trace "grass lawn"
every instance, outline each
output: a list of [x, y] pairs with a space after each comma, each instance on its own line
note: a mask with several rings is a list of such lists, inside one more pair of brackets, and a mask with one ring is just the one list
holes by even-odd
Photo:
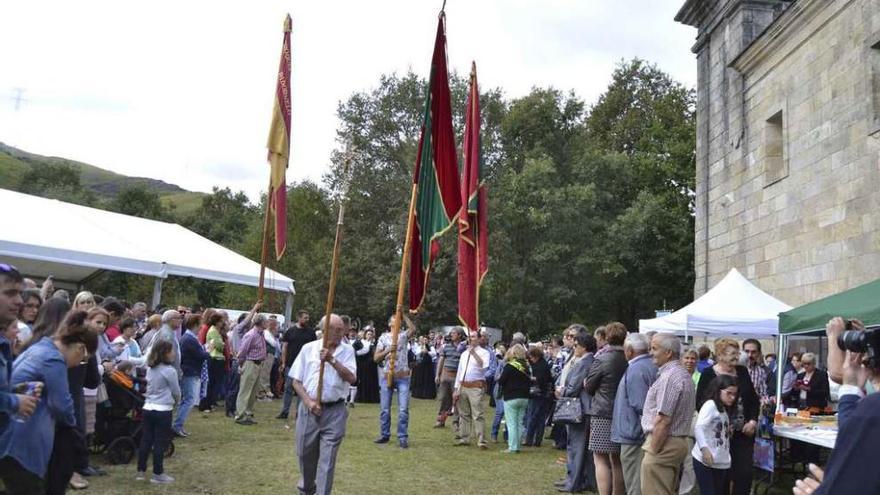
[[[524, 448], [519, 455], [501, 454], [505, 444], [490, 444], [490, 450], [482, 451], [475, 447], [453, 447], [450, 428], [433, 430], [437, 401], [412, 399], [410, 409], [410, 449], [400, 450], [393, 436], [390, 444], [378, 445], [371, 443], [378, 433], [378, 405], [359, 404], [351, 410], [347, 433], [339, 452], [333, 493], [344, 494], [518, 494], [556, 494], [551, 482], [565, 475], [564, 466], [557, 464], [555, 459], [564, 452], [553, 449], [551, 440], [539, 448]], [[188, 438], [175, 440], [176, 451], [173, 457], [166, 459], [165, 470], [177, 479], [175, 484], [161, 487], [135, 481], [136, 463], [110, 467], [100, 455], [92, 459], [108, 471], [108, 476], [90, 479], [91, 487], [83, 493], [93, 495], [144, 494], [296, 494], [295, 486], [299, 476], [294, 447], [294, 423], [273, 419], [280, 407], [279, 401], [257, 403], [256, 419], [260, 423], [251, 427], [235, 425], [220, 412], [191, 415], [186, 428], [192, 435]], [[792, 493], [787, 489], [770, 493]], [[396, 419], [392, 424], [392, 433], [396, 427]]]

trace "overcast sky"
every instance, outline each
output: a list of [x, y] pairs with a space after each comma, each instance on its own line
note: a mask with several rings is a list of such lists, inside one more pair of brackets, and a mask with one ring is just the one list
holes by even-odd
[[[131, 2], [87, 1], [0, 2], [0, 141], [38, 154], [68, 157], [127, 175], [159, 178], [191, 190], [209, 191], [214, 184], [242, 190], [255, 199], [268, 182], [265, 147], [281, 45], [283, 15], [289, 11], [293, 19], [292, 48], [292, 153], [287, 180], [320, 179], [329, 166], [329, 155], [336, 144], [336, 106], [355, 92], [373, 88], [382, 73], [414, 71], [423, 76], [428, 72], [440, 1], [406, 0], [341, 1], [175, 1]], [[682, 83], [696, 85], [696, 62], [690, 51], [696, 31], [672, 20], [684, 0], [447, 0], [448, 57], [451, 67], [465, 74], [475, 59], [482, 87], [502, 87], [508, 97], [522, 96], [535, 86], [572, 90], [591, 104], [606, 87], [616, 63], [636, 56], [652, 61]]]

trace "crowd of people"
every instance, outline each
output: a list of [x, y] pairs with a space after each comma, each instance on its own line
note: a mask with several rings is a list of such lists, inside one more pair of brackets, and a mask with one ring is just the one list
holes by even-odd
[[[7, 264], [0, 264], [0, 479], [7, 494], [64, 493], [68, 488], [81, 489], [89, 487], [87, 477], [107, 474], [100, 467], [90, 465], [89, 448], [102, 444], [105, 448], [120, 436], [138, 437], [136, 480], [145, 480], [150, 455], [153, 462], [150, 483], [171, 484], [175, 479], [164, 471], [164, 457], [174, 437], [187, 438], [186, 422], [193, 408], [210, 413], [223, 400], [227, 414], [239, 425], [254, 425], [254, 402], [284, 396], [280, 417], [285, 417], [292, 401], [292, 382], [285, 378], [303, 345], [316, 339], [315, 331], [308, 326], [309, 314], [302, 310], [295, 323], [282, 333], [276, 318], [259, 313], [260, 303], [233, 322], [224, 311], [204, 308], [159, 307], [150, 315], [144, 302], [129, 304], [120, 299], [81, 292], [71, 299], [67, 290], [55, 290], [51, 277], [40, 287]], [[120, 431], [120, 418], [138, 418], [139, 430]]]
[[[507, 444], [504, 453], [516, 453], [527, 447], [540, 447], [548, 427], [555, 447], [565, 450], [566, 475], [554, 484], [560, 492], [593, 491], [603, 495], [687, 493], [698, 484], [701, 494], [746, 494], [751, 491], [753, 450], [761, 410], [771, 410], [775, 400], [775, 355], [762, 356], [760, 341], [749, 339], [740, 342], [726, 338], [715, 340], [714, 351], [705, 346], [685, 348], [677, 336], [630, 333], [622, 323], [613, 322], [590, 331], [581, 324], [572, 325], [563, 332], [563, 338], [531, 343], [519, 332], [509, 343], [499, 342], [490, 347], [487, 333], [471, 332], [456, 326], [446, 335], [430, 335], [414, 340], [415, 326], [409, 321], [395, 348], [403, 356], [425, 356], [409, 367], [405, 357], [396, 361], [392, 388], [383, 381], [390, 370], [384, 360], [392, 345], [387, 333], [380, 337], [375, 354], [376, 361], [385, 364], [379, 375], [382, 399], [379, 444], [390, 440], [390, 397], [395, 390], [399, 396], [397, 438], [400, 448], [408, 448], [408, 409], [410, 381], [424, 375], [415, 368], [431, 362], [439, 408], [434, 428], [445, 428], [451, 419], [455, 446], [474, 444], [485, 450], [503, 436]], [[820, 396], [819, 376], [806, 376], [800, 372], [784, 391], [784, 398]], [[557, 421], [553, 410], [565, 397], [579, 401], [580, 418]], [[487, 427], [484, 395], [490, 395], [494, 416], [491, 426]], [[798, 353], [792, 357], [798, 362], [804, 358]]]
[[[560, 337], [532, 343], [519, 332], [508, 342], [490, 342], [490, 334], [458, 327], [419, 336], [415, 322], [404, 316], [397, 341], [391, 338], [394, 316], [380, 335], [372, 322], [358, 329], [348, 317], [334, 315], [313, 329], [308, 311], [300, 311], [286, 330], [276, 318], [261, 313], [259, 303], [233, 321], [224, 310], [186, 307], [158, 308], [150, 314], [146, 305], [80, 291], [74, 298], [48, 281], [39, 288], [10, 265], [0, 264], [0, 476], [7, 494], [64, 493], [67, 488], [88, 488], [88, 477], [106, 474], [90, 463], [89, 446], [110, 440], [103, 429], [119, 406], [113, 397], [135, 397], [141, 425], [135, 479], [164, 485], [175, 481], [164, 469], [164, 458], [173, 439], [190, 437], [185, 425], [191, 411], [215, 412], [221, 402], [234, 427], [256, 424], [255, 402], [280, 399], [277, 419], [296, 418], [296, 447], [302, 476], [299, 486], [302, 493], [331, 493], [337, 452], [345, 434], [346, 411], [359, 403], [379, 403], [377, 445], [392, 441], [392, 396], [397, 393], [396, 445], [409, 449], [409, 397], [438, 400], [435, 428], [451, 430], [451, 445], [486, 450], [501, 441], [506, 455], [541, 446], [547, 430], [555, 448], [566, 451], [559, 460], [566, 472], [554, 485], [559, 492], [596, 492], [602, 495], [683, 494], [698, 486], [702, 495], [751, 493], [753, 453], [761, 415], [774, 410], [776, 373], [782, 373], [782, 404], [825, 411], [829, 401], [829, 374], [818, 368], [816, 355], [795, 353], [778, 366], [775, 355], [763, 355], [759, 340], [716, 339], [714, 345], [686, 348], [675, 335], [631, 333], [618, 321], [591, 330], [574, 323]], [[842, 353], [832, 351], [831, 379], [841, 380]], [[802, 445], [806, 458], [817, 453]], [[317, 378], [323, 362], [323, 380]]]

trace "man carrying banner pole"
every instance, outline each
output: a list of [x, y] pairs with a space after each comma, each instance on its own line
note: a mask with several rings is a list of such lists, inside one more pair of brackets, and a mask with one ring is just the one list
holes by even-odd
[[[458, 167], [452, 121], [451, 102], [446, 61], [445, 13], [440, 11], [419, 143], [413, 181], [395, 312], [389, 323], [391, 328], [387, 355], [382, 356], [386, 361], [385, 385], [389, 389], [393, 387], [397, 370], [398, 351], [405, 354], [405, 349], [397, 349], [403, 317], [404, 291], [408, 271], [410, 282], [410, 311], [416, 313], [424, 301], [431, 266], [440, 249], [438, 238], [450, 229], [460, 212], [461, 204]], [[388, 442], [384, 431], [376, 443]], [[408, 447], [408, 442], [401, 442], [402, 449]], [[408, 331], [415, 332], [413, 324]]]

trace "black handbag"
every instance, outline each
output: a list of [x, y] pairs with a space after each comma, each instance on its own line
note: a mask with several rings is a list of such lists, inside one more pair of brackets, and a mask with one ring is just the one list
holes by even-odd
[[582, 404], [579, 397], [562, 397], [557, 399], [553, 416], [553, 422], [563, 424], [581, 424], [584, 420], [584, 416]]

